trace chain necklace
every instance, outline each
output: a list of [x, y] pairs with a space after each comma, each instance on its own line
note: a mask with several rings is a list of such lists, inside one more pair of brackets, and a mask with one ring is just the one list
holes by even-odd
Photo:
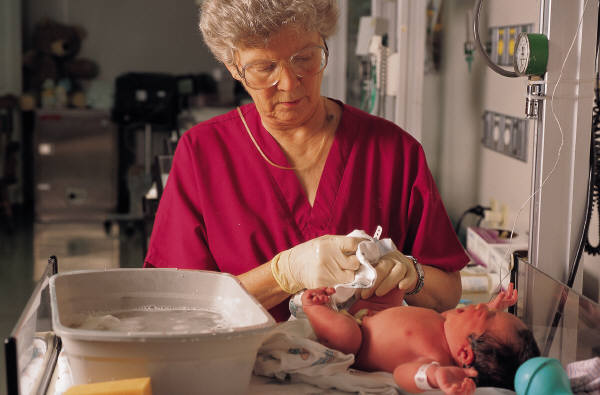
[[[322, 153], [327, 137], [327, 133], [324, 133], [324, 135], [317, 153], [316, 158], [313, 162], [306, 166], [302, 167], [288, 167], [279, 165], [271, 161], [266, 155], [260, 147], [254, 137], [250, 130], [242, 113], [240, 108], [237, 106], [237, 110], [246, 130], [252, 141], [255, 146], [264, 160], [272, 166], [279, 169], [286, 170], [296, 170], [300, 171], [305, 170], [315, 165], [317, 161], [321, 158]], [[325, 106], [326, 115], [325, 120], [327, 124], [335, 117], [327, 112], [327, 107]]]

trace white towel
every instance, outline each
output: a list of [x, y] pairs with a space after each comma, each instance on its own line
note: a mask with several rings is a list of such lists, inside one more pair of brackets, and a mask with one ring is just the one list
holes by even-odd
[[337, 306], [345, 302], [353, 296], [358, 289], [369, 288], [376, 282], [377, 274], [373, 267], [379, 260], [382, 256], [391, 251], [396, 249], [396, 247], [390, 238], [379, 240], [379, 236], [382, 227], [378, 227], [373, 238], [361, 230], [355, 230], [346, 236], [351, 237], [364, 238], [365, 240], [359, 243], [357, 248], [356, 255], [361, 265], [352, 282], [334, 286], [336, 292], [332, 297], [333, 307]]
[[572, 390], [575, 393], [600, 394], [600, 357], [595, 357], [595, 358], [569, 363], [566, 370], [569, 378]]
[[385, 372], [365, 372], [349, 368], [354, 362], [354, 356], [328, 348], [316, 341], [316, 337], [307, 319], [298, 319], [279, 324], [275, 330], [267, 337], [258, 352], [254, 368], [254, 374], [295, 382], [309, 383], [323, 389], [336, 388], [343, 391], [356, 392], [360, 394], [383, 394], [396, 395], [401, 393], [394, 381], [392, 374]]

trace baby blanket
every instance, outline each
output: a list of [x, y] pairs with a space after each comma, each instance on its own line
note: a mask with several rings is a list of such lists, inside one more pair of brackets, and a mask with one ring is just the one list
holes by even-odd
[[254, 367], [254, 374], [264, 376], [273, 377], [283, 381], [300, 382], [311, 384], [323, 389], [336, 388], [343, 391], [354, 392], [361, 394], [373, 394], [396, 395], [401, 393], [395, 383], [391, 374], [384, 372], [364, 372], [350, 368], [354, 361], [354, 356], [328, 348], [316, 341], [316, 337], [307, 319], [298, 319], [279, 324], [277, 328], [268, 336], [259, 350]]

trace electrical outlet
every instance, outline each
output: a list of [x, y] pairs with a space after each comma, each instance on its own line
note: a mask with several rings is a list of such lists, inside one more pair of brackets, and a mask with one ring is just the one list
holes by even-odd
[[510, 148], [512, 156], [522, 161], [527, 162], [528, 140], [528, 123], [526, 119], [519, 119], [517, 123], [513, 124], [512, 137], [512, 142]]
[[527, 161], [527, 151], [528, 136], [527, 119], [513, 117], [489, 111], [485, 111], [483, 116], [484, 124], [482, 142], [484, 146], [498, 152], [525, 162]]

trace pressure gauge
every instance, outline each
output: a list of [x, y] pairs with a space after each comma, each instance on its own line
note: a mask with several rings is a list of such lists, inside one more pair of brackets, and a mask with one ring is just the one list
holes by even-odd
[[548, 40], [546, 36], [542, 34], [528, 33], [520, 33], [517, 38], [515, 45], [514, 56], [514, 68], [516, 73], [523, 76], [542, 75], [546, 72], [546, 68], [548, 59]]

